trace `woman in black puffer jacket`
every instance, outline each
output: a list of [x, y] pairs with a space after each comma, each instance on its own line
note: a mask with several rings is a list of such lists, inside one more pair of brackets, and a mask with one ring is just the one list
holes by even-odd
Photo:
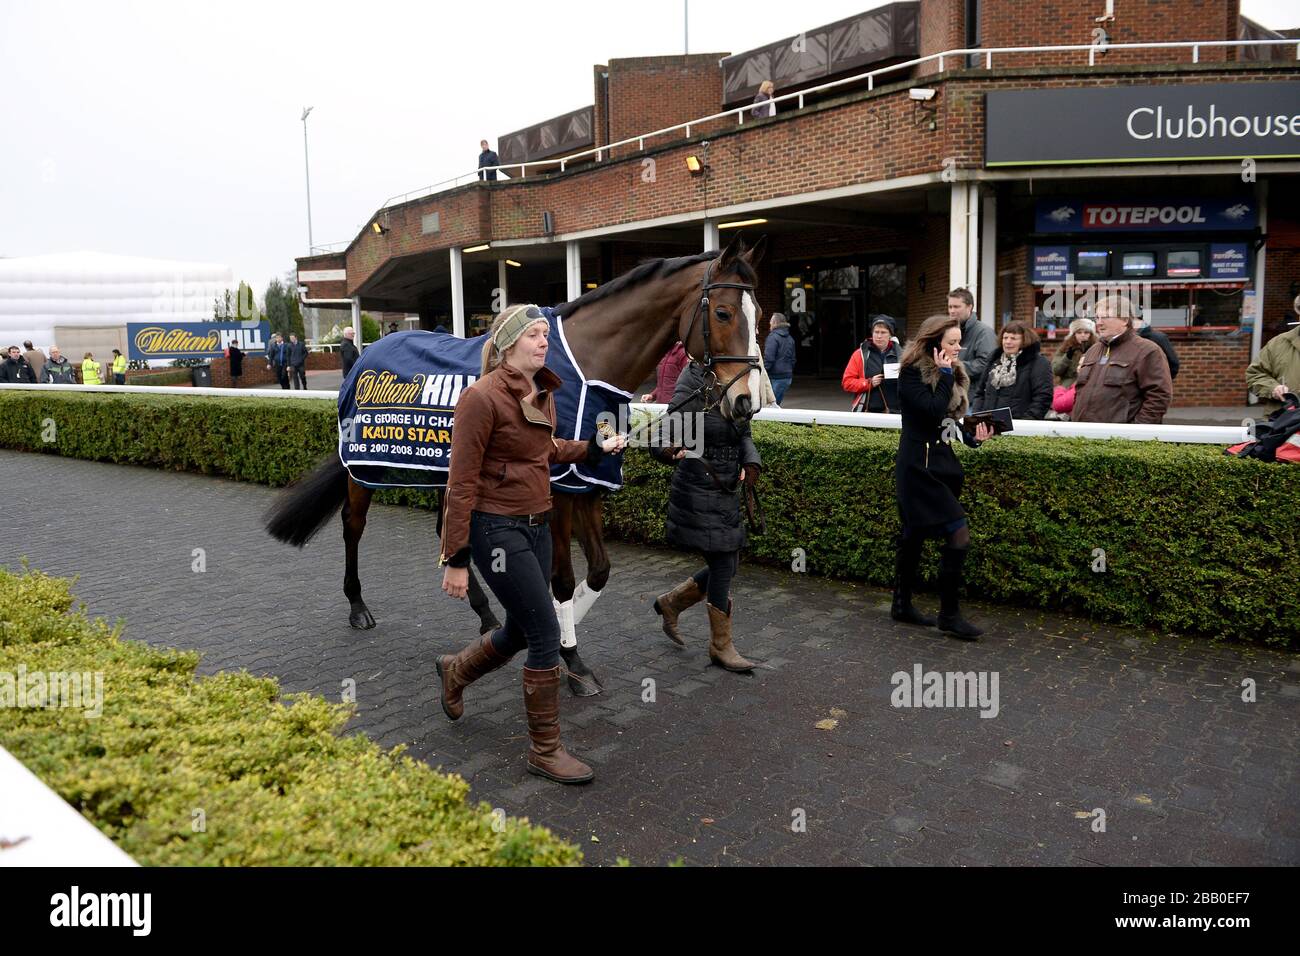
[[1032, 327], [1021, 321], [1012, 321], [1003, 328], [1000, 348], [994, 352], [982, 379], [976, 387], [972, 402], [972, 412], [1010, 407], [1013, 419], [1043, 420], [1051, 407], [1053, 392], [1053, 377], [1051, 363], [1041, 352], [1038, 336]]
[[[755, 483], [761, 468], [761, 458], [752, 440], [749, 422], [732, 422], [714, 408], [703, 415], [703, 458], [692, 456], [682, 449], [653, 447], [650, 452], [661, 461], [677, 466], [671, 481], [666, 523], [667, 541], [674, 546], [703, 553], [707, 566], [672, 590], [659, 596], [654, 605], [666, 634], [678, 645], [685, 645], [676, 627], [679, 613], [706, 599], [711, 632], [710, 661], [730, 671], [748, 672], [755, 666], [736, 651], [732, 642], [730, 585], [738, 568], [739, 552], [747, 538], [739, 501], [743, 483]], [[681, 415], [697, 414], [704, 409], [700, 396], [685, 401], [702, 387], [706, 374], [702, 366], [692, 360], [677, 380], [672, 405], [682, 402]]]

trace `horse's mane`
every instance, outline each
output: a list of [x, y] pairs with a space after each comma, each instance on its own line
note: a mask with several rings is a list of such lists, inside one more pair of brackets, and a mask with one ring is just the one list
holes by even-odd
[[[644, 261], [622, 275], [576, 299], [558, 306], [554, 311], [565, 319], [582, 307], [604, 300], [651, 279], [668, 276], [696, 264], [718, 258], [721, 253], [717, 249], [683, 257], [652, 259]], [[749, 263], [737, 257], [731, 265], [745, 283], [753, 285], [757, 283], [757, 277]]]

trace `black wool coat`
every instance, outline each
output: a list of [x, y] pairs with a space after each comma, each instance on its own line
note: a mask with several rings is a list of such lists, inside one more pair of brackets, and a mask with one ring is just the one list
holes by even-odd
[[1002, 359], [1004, 352], [1001, 347], [996, 349], [972, 398], [972, 411], [1011, 407], [1013, 419], [1043, 420], [1051, 406], [1053, 394], [1053, 375], [1050, 361], [1041, 354], [1040, 344], [1035, 343], [1022, 349], [1016, 357], [1017, 378], [1011, 386], [994, 388], [990, 382], [991, 373]]
[[[753, 441], [749, 422], [735, 423], [726, 419], [717, 408], [703, 415], [703, 461], [688, 450], [688, 456], [676, 463], [671, 483], [666, 520], [666, 536], [669, 543], [683, 549], [719, 552], [738, 551], [746, 542], [746, 531], [741, 511], [738, 476], [742, 465], [763, 465]], [[682, 372], [676, 384], [672, 404], [676, 405], [701, 386], [706, 375], [701, 365], [692, 360]], [[687, 416], [698, 414], [703, 408], [703, 402], [697, 397], [681, 407], [680, 413]], [[654, 448], [652, 452], [660, 461], [671, 462], [666, 454], [670, 449]], [[706, 460], [724, 486], [720, 489], [705, 466]]]
[[[944, 526], [964, 518], [966, 514], [959, 501], [963, 479], [963, 469], [950, 443], [943, 440], [946, 419], [958, 424], [967, 404], [969, 377], [960, 362], [954, 362], [952, 375], [941, 372], [931, 357], [926, 356], [917, 362], [901, 368], [899, 380], [899, 396], [902, 426], [895, 473], [897, 501], [903, 528], [911, 534], [938, 535]], [[949, 436], [973, 446], [979, 444], [958, 428]]]

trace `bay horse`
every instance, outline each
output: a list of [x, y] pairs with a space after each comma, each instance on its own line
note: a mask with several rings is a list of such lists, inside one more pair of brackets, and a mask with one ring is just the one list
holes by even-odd
[[[690, 358], [707, 366], [710, 400], [728, 419], [749, 419], [761, 406], [761, 358], [756, 341], [761, 312], [753, 295], [757, 267], [766, 245], [765, 236], [749, 250], [738, 235], [725, 249], [676, 258], [647, 260], [623, 275], [554, 310], [563, 320], [566, 340], [586, 379], [606, 382], [629, 394], [648, 378], [674, 341], [681, 340]], [[600, 694], [601, 684], [577, 652], [575, 628], [609, 580], [610, 565], [603, 539], [602, 492], [572, 493], [554, 488], [550, 526], [553, 544], [551, 587], [561, 624], [562, 652], [571, 692], [578, 697]], [[352, 479], [336, 454], [331, 454], [309, 473], [285, 489], [265, 517], [267, 531], [278, 540], [302, 548], [341, 506], [346, 562], [344, 593], [350, 604], [349, 624], [356, 629], [372, 629], [377, 622], [361, 596], [357, 551], [374, 491]], [[471, 566], [469, 581], [469, 601], [480, 622], [480, 634], [501, 626]], [[587, 562], [586, 580], [576, 584], [570, 538], [576, 533]], [[442, 491], [438, 488], [436, 532], [442, 534]]]

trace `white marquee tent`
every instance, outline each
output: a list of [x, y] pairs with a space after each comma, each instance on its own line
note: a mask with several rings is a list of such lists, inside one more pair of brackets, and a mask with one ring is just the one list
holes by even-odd
[[199, 321], [212, 316], [214, 299], [235, 288], [232, 270], [227, 265], [122, 256], [91, 252], [78, 252], [0, 259], [0, 348], [30, 340], [42, 351], [57, 343], [74, 360], [89, 350], [97, 355], [114, 347], [125, 348], [124, 328], [128, 322]]

